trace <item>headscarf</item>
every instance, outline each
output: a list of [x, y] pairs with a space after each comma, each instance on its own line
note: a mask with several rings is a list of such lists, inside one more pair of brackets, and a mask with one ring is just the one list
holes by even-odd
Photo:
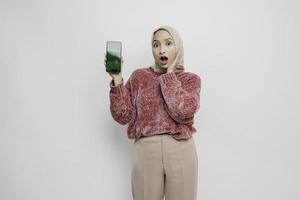
[[[172, 37], [175, 43], [176, 51], [177, 55], [179, 50], [181, 50], [181, 54], [179, 58], [178, 59], [177, 63], [178, 63], [176, 67], [176, 71], [183, 71], [185, 70], [184, 61], [184, 55], [183, 42], [180, 36], [178, 31], [172, 27], [167, 25], [165, 25], [157, 28], [153, 31], [151, 41], [151, 47], [153, 42], [154, 36], [154, 35], [157, 31], [163, 29], [161, 30], [166, 30]], [[161, 69], [159, 65], [155, 62], [153, 66], [151, 67], [156, 71], [161, 71]]]

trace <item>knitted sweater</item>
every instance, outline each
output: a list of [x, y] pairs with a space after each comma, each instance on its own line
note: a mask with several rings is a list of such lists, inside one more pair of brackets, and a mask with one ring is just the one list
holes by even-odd
[[197, 131], [193, 125], [195, 112], [200, 108], [200, 98], [201, 80], [199, 76], [190, 72], [178, 71], [167, 73], [157, 72], [151, 67], [135, 69], [124, 86], [124, 80], [120, 84], [115, 86], [113, 80], [111, 80], [109, 97], [110, 101], [110, 111], [112, 116], [115, 121], [122, 125], [128, 124], [127, 133], [128, 138], [138, 140], [140, 137], [166, 133], [170, 135], [177, 140], [190, 138]]

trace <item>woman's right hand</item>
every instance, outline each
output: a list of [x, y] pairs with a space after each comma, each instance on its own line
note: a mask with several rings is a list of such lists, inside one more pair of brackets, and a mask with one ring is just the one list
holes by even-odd
[[[116, 72], [118, 73], [114, 72], [107, 72], [112, 78], [114, 82], [114, 84], [115, 86], [121, 83], [123, 79], [122, 76], [122, 72]], [[107, 58], [105, 54], [104, 65], [106, 65]], [[121, 65], [123, 62], [123, 57], [121, 57]]]

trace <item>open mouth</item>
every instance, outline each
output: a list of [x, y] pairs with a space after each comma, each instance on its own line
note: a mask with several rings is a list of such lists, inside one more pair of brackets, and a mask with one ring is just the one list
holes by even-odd
[[160, 59], [161, 63], [166, 64], [168, 61], [168, 57], [164, 56], [161, 56]]

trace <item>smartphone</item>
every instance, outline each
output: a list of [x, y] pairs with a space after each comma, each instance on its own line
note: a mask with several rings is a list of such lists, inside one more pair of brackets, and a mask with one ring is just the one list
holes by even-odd
[[119, 41], [107, 41], [106, 44], [106, 71], [109, 72], [117, 72], [115, 73], [121, 72], [121, 59], [122, 47], [122, 43]]

